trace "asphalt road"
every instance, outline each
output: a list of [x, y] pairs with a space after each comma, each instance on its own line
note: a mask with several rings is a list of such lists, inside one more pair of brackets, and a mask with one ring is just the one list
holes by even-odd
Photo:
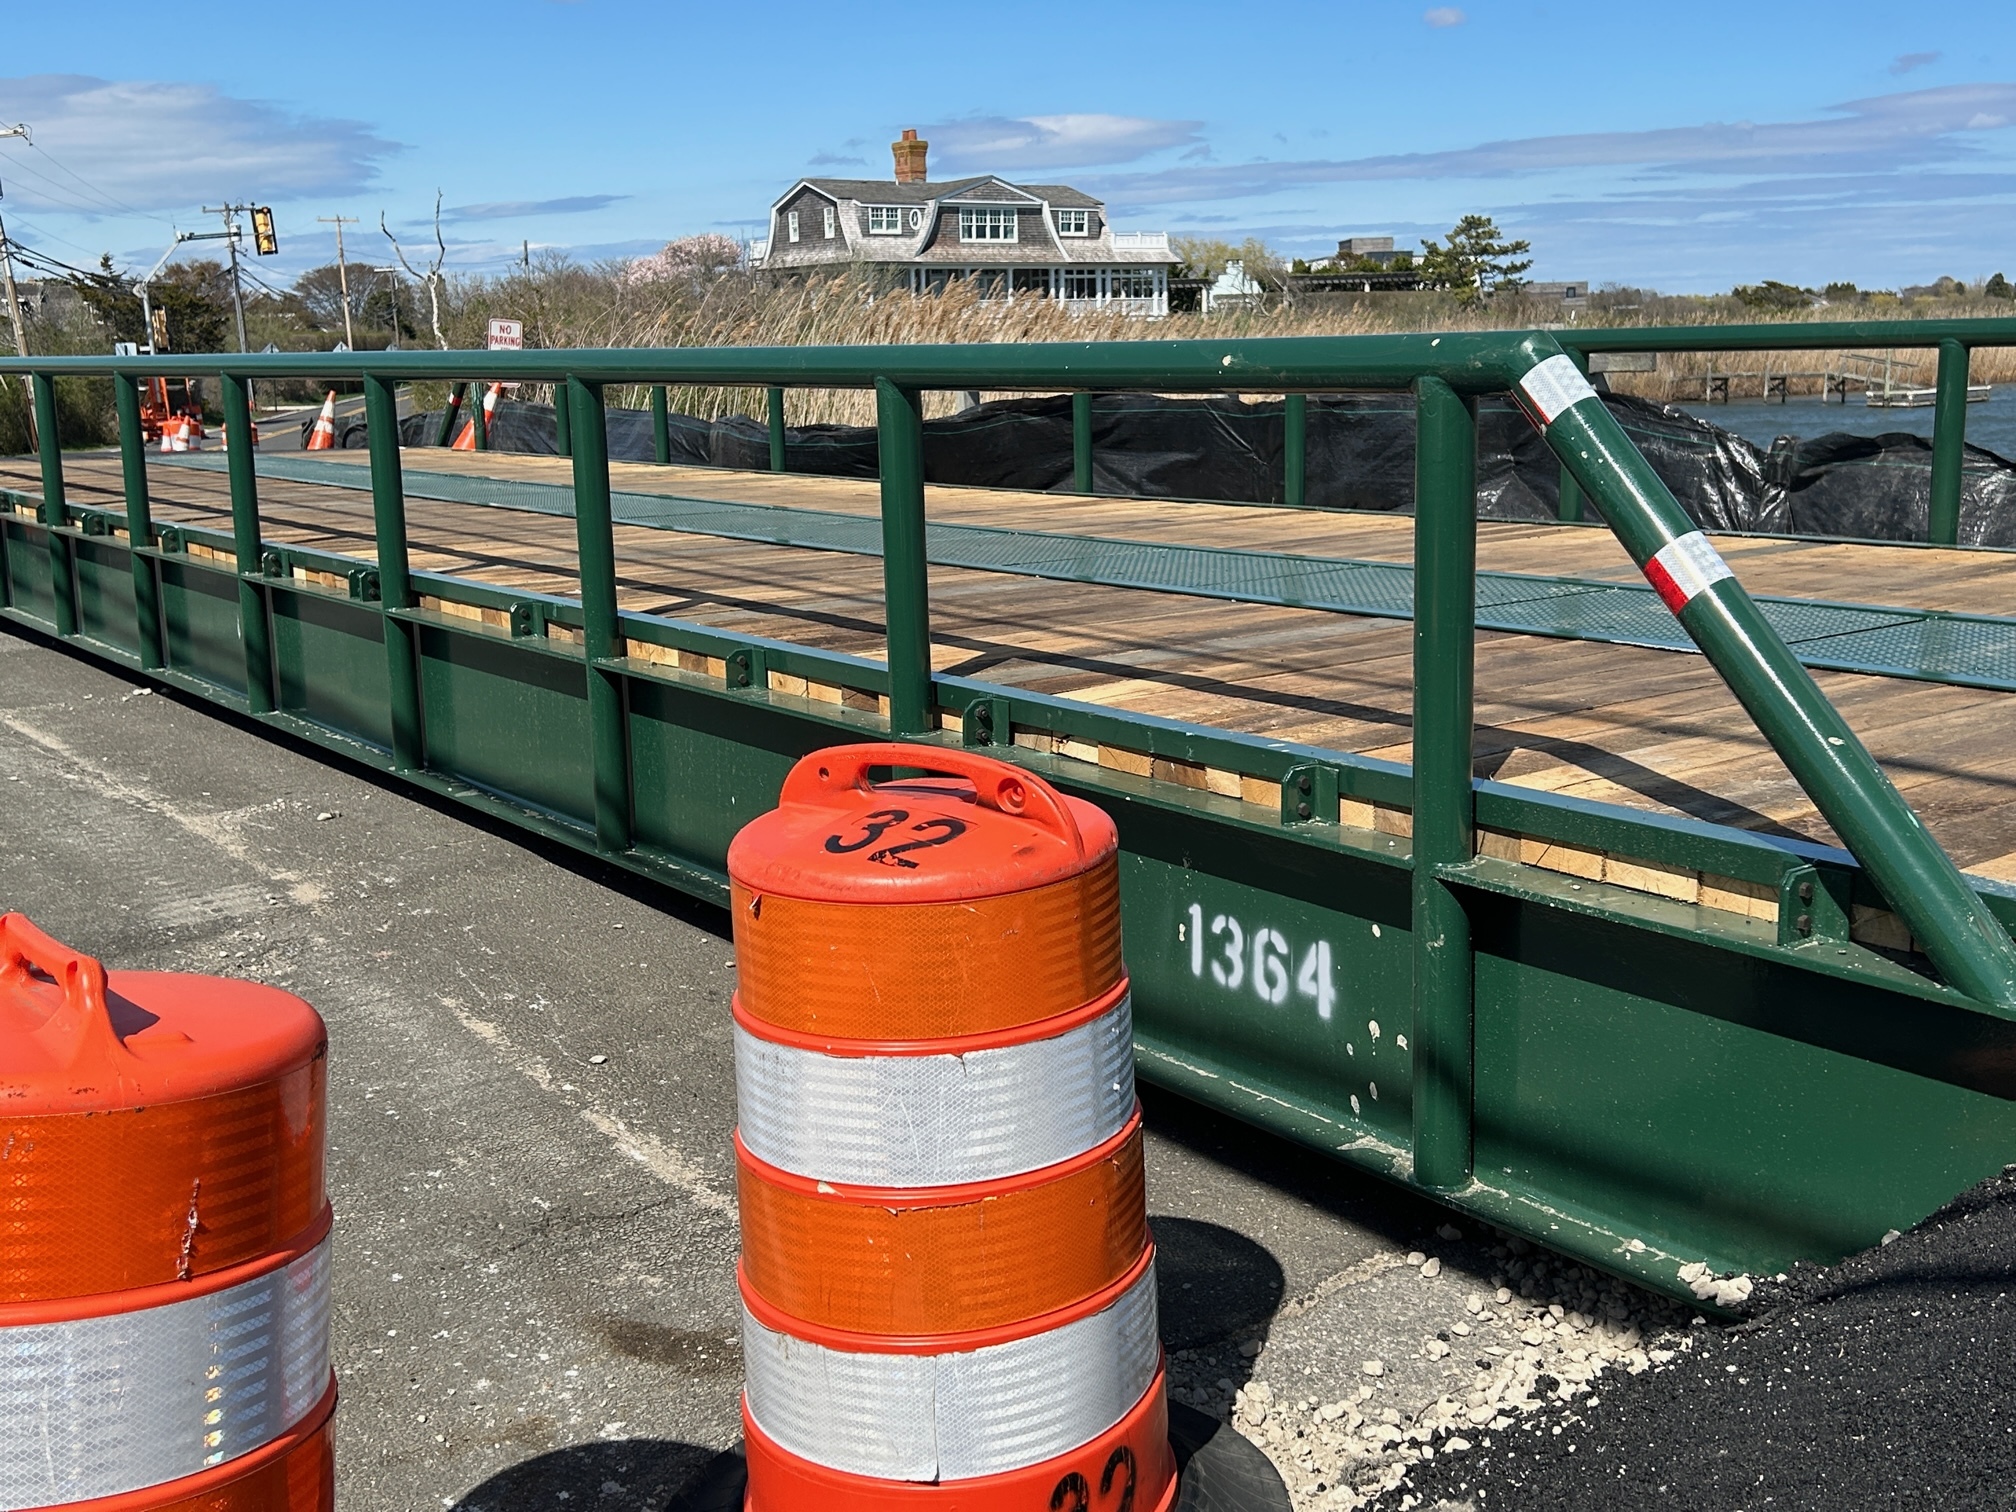
[[[330, 1023], [340, 1495], [345, 1511], [573, 1504], [610, 1512], [659, 1507], [738, 1437], [729, 996], [734, 967], [724, 914], [523, 837], [11, 631], [0, 631], [0, 903], [115, 966], [214, 973], [281, 985], [315, 1003]], [[1462, 1290], [1492, 1263], [1453, 1255], [1440, 1282], [1422, 1283], [1404, 1263], [1449, 1215], [1382, 1184], [1172, 1097], [1148, 1093], [1148, 1174], [1168, 1337], [1179, 1383], [1240, 1385], [1278, 1359], [1283, 1385], [1320, 1401], [1359, 1385], [1365, 1356], [1417, 1357], [1377, 1386], [1407, 1412], [1442, 1389], [1421, 1350], [1428, 1306], [1461, 1318]]]

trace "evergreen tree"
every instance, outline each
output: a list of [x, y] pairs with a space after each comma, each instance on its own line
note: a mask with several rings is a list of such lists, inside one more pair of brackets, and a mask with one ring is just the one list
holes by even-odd
[[1465, 304], [1475, 303], [1490, 292], [1516, 290], [1521, 284], [1520, 276], [1532, 266], [1532, 259], [1520, 257], [1531, 249], [1527, 240], [1504, 240], [1492, 217], [1472, 214], [1463, 217], [1442, 243], [1424, 239], [1420, 269], [1425, 285], [1456, 292]]

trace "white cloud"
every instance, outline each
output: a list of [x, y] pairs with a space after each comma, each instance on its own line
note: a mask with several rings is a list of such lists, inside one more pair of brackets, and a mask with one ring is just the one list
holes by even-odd
[[8, 197], [32, 208], [106, 217], [128, 211], [183, 210], [228, 199], [267, 202], [357, 191], [374, 181], [380, 161], [403, 149], [362, 122], [296, 114], [268, 102], [236, 98], [206, 84], [104, 79], [71, 74], [0, 78], [8, 119], [31, 123], [34, 147], [0, 140], [0, 166]]
[[447, 208], [443, 212], [444, 220], [465, 221], [527, 218], [537, 216], [594, 212], [632, 197], [615, 194], [597, 194], [533, 201], [488, 202]]
[[1451, 151], [1335, 160], [1309, 160], [1168, 169], [1107, 176], [1084, 185], [1126, 205], [1169, 204], [1257, 196], [1313, 185], [1356, 182], [1485, 179], [1565, 170], [1632, 169], [1670, 175], [1897, 173], [1968, 159], [1980, 149], [1967, 135], [2001, 128], [2016, 116], [2016, 82], [1948, 86], [1847, 102], [1822, 119], [1773, 123], [1712, 123], [1630, 132], [1592, 133], [1504, 140]]
[[1436, 7], [1426, 11], [1422, 19], [1432, 28], [1450, 28], [1463, 24], [1467, 18], [1461, 9], [1453, 7]]
[[1172, 147], [1192, 147], [1200, 143], [1200, 122], [1163, 120], [1096, 113], [1077, 113], [1016, 118], [974, 117], [923, 128], [919, 134], [931, 143], [934, 179], [964, 173], [1006, 173], [1128, 163]]

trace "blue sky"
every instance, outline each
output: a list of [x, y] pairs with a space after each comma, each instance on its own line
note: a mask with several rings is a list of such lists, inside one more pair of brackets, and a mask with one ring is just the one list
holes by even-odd
[[19, 242], [64, 260], [150, 265], [176, 228], [215, 229], [197, 211], [226, 197], [275, 206], [284, 254], [256, 269], [274, 281], [334, 255], [325, 215], [359, 216], [351, 257], [388, 262], [379, 214], [403, 237], [424, 236], [438, 188], [452, 268], [492, 268], [529, 242], [593, 258], [635, 255], [694, 231], [757, 235], [769, 201], [806, 173], [887, 177], [889, 139], [909, 125], [931, 140], [932, 177], [977, 172], [1076, 185], [1110, 199], [1120, 228], [1261, 237], [1290, 253], [1321, 253], [1345, 233], [1392, 233], [1406, 246], [1477, 210], [1534, 244], [1536, 275], [1704, 292], [1766, 277], [1884, 287], [2016, 268], [2016, 5], [1973, 3], [1490, 3], [1451, 7], [1349, 0], [1304, 7], [1118, 3], [690, 5], [622, 0], [488, 0], [474, 8], [355, 2], [334, 12], [304, 6], [180, 24], [157, 4], [10, 7], [0, 123], [28, 122], [35, 145], [0, 140], [0, 211]]

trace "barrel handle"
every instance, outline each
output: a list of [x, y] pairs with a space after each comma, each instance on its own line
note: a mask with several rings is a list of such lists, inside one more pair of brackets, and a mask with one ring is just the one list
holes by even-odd
[[44, 1026], [42, 1033], [52, 1029], [78, 1037], [112, 1035], [106, 996], [106, 972], [101, 962], [48, 936], [20, 912], [0, 913], [0, 993], [18, 992], [29, 980], [29, 968], [38, 968], [54, 979], [64, 994], [64, 1008]]
[[803, 757], [784, 778], [779, 804], [830, 804], [848, 794], [875, 792], [868, 775], [872, 768], [897, 767], [966, 778], [973, 783], [978, 801], [985, 807], [1028, 820], [1057, 834], [1080, 859], [1086, 856], [1085, 840], [1065, 798], [1038, 776], [990, 757], [959, 748], [900, 743], [870, 743], [831, 748]]

